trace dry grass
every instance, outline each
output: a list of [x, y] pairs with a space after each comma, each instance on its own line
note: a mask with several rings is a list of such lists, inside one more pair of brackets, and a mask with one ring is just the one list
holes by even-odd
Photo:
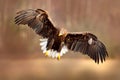
[[120, 78], [120, 71], [119, 67], [120, 65], [118, 61], [114, 60], [108, 60], [103, 64], [96, 64], [91, 60], [77, 59], [73, 59], [65, 58], [67, 59], [62, 59], [59, 61], [52, 59], [40, 59], [22, 60], [1, 60], [0, 63], [0, 80], [39, 80], [43, 79], [48, 80], [50, 79], [55, 80], [61, 79], [76, 80], [95, 80], [119, 80]]

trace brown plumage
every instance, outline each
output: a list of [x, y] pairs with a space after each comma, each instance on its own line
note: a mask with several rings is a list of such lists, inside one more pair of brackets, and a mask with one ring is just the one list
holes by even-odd
[[43, 37], [41, 44], [39, 44], [43, 47], [41, 48], [46, 55], [54, 58], [55, 56], [58, 59], [60, 59], [60, 55], [61, 56], [67, 52], [67, 49], [77, 52], [80, 52], [87, 55], [91, 58], [96, 62], [99, 63], [99, 61], [103, 62], [108, 55], [105, 45], [100, 41], [98, 39], [94, 34], [86, 32], [78, 33], [67, 32], [63, 29], [56, 28], [51, 22], [48, 17], [48, 15], [44, 10], [40, 9], [32, 10], [34, 9], [29, 9], [27, 10], [23, 10], [17, 13], [17, 16], [15, 18], [15, 23], [19, 25], [21, 24], [26, 25], [26, 24], [31, 28], [39, 35]]

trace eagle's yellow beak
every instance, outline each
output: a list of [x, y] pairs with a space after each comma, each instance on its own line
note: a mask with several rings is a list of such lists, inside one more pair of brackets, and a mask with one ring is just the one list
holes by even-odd
[[62, 28], [60, 31], [58, 36], [65, 35], [66, 35], [67, 31], [66, 30]]
[[61, 36], [63, 34], [61, 33], [60, 32], [58, 36]]

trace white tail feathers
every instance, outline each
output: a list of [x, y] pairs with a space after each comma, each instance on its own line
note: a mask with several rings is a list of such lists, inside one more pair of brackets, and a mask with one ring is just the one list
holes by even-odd
[[54, 58], [58, 58], [58, 56], [63, 56], [63, 54], [67, 54], [65, 53], [69, 51], [68, 50], [67, 46], [64, 45], [61, 50], [62, 51], [58, 52], [55, 50], [51, 49], [47, 50], [46, 45], [47, 47], [48, 39], [40, 39], [40, 43], [41, 49], [43, 52], [43, 53], [47, 53], [47, 56]]

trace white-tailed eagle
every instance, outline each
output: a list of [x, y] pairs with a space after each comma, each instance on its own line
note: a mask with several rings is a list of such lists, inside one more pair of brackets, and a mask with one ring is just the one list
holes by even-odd
[[45, 54], [45, 55], [53, 58], [57, 58], [59, 60], [61, 56], [70, 50], [77, 52], [80, 52], [87, 55], [91, 58], [97, 63], [99, 63], [99, 61], [103, 62], [108, 55], [105, 45], [100, 41], [98, 39], [94, 34], [87, 32], [68, 32], [64, 29], [63, 28], [61, 29], [54, 26], [50, 20], [47, 13], [44, 10], [40, 9], [35, 9], [37, 10], [31, 9], [26, 9], [28, 10], [24, 10], [17, 12], [17, 14], [15, 18], [15, 24], [20, 25], [20, 24], [27, 25], [31, 28], [39, 35], [43, 37], [44, 38], [40, 39], [40, 44], [41, 48]]

